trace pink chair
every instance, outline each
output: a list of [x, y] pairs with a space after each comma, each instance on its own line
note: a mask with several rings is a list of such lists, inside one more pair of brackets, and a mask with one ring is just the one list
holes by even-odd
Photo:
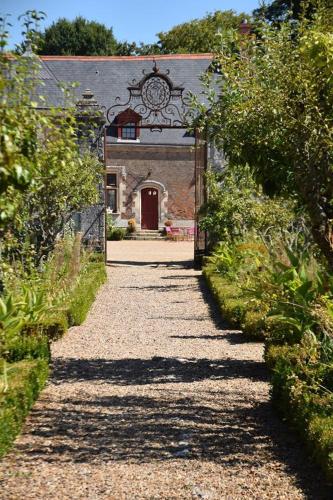
[[189, 228], [187, 228], [187, 238], [190, 240], [194, 239], [195, 228], [193, 227]]

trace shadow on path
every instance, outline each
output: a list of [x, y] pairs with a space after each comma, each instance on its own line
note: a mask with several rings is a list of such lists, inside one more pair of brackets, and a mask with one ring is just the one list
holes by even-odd
[[220, 380], [237, 379], [249, 379], [255, 381], [267, 381], [267, 370], [264, 363], [251, 360], [238, 360], [226, 358], [222, 360], [203, 359], [154, 357], [149, 359], [142, 359], [130, 358], [114, 360], [98, 359], [81, 359], [59, 358], [54, 361], [54, 369], [52, 379], [53, 383], [57, 384], [86, 381], [96, 381], [102, 383], [106, 382], [115, 385], [135, 385], [177, 383], [190, 383], [208, 379]]
[[[31, 432], [34, 437], [34, 447], [20, 443], [17, 450], [23, 452], [22, 459], [29, 462], [38, 459], [57, 464], [69, 462], [102, 464], [110, 460], [141, 463], [179, 459], [184, 460], [196, 459], [238, 467], [240, 475], [242, 468], [251, 468], [253, 475], [273, 459], [273, 466], [293, 475], [308, 498], [321, 499], [332, 498], [320, 471], [310, 463], [297, 441], [273, 413], [270, 403], [252, 401], [244, 391], [242, 377], [253, 377], [260, 380], [266, 377], [261, 364], [248, 361], [179, 360], [163, 358], [154, 358], [150, 360], [128, 359], [114, 361], [59, 359], [54, 362], [53, 383], [63, 384], [81, 381], [90, 381], [128, 386], [144, 384], [156, 384], [150, 391], [150, 395], [138, 395], [127, 390], [125, 394], [96, 396], [95, 392], [90, 394], [87, 387], [75, 397], [58, 401], [46, 396], [45, 405], [42, 399], [31, 415]], [[178, 392], [177, 385], [169, 385], [163, 388], [157, 384], [175, 382], [195, 382], [207, 378], [228, 378], [237, 378], [240, 385], [213, 391], [206, 388], [200, 392], [200, 386], [195, 385], [184, 395]]]
[[136, 267], [140, 266], [155, 267], [159, 267], [159, 266], [163, 267], [179, 269], [189, 269], [193, 268], [193, 260], [173, 261], [151, 261], [125, 260], [107, 259], [106, 265], [111, 267], [115, 266], [117, 267], [126, 266], [132, 266]]

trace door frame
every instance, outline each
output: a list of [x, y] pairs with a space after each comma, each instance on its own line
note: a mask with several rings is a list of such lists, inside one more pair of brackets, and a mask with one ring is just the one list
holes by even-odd
[[157, 191], [157, 226], [156, 230], [160, 229], [159, 228], [160, 222], [160, 216], [161, 212], [160, 205], [161, 202], [160, 191], [157, 187], [151, 186], [142, 186], [140, 189], [140, 226], [142, 230], [142, 217], [143, 213], [142, 208], [142, 199], [143, 191], [145, 190], [149, 190], [149, 189]]

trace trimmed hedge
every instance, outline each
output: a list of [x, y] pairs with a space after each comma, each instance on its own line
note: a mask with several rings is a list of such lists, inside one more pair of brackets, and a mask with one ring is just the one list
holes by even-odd
[[[44, 386], [48, 376], [50, 355], [50, 341], [54, 341], [61, 337], [67, 330], [69, 326], [81, 324], [85, 319], [99, 288], [106, 280], [106, 273], [104, 261], [98, 256], [93, 255], [88, 264], [84, 267], [72, 292], [70, 302], [56, 317], [53, 313], [47, 320], [40, 324], [30, 324], [25, 326], [21, 333], [12, 339], [8, 339], [6, 358], [8, 365], [8, 391], [4, 394], [0, 383], [0, 458], [9, 449], [21, 429], [23, 422], [40, 391]], [[2, 377], [0, 372], [0, 382]]]
[[[297, 345], [269, 346], [265, 353], [265, 360], [272, 372], [272, 402], [278, 413], [289, 422], [301, 437], [313, 458], [324, 470], [329, 480], [333, 481], [333, 400], [332, 385], [333, 364], [324, 364], [314, 357], [308, 346]], [[320, 390], [324, 387], [324, 383], [328, 390]]]
[[100, 262], [90, 262], [87, 266], [83, 274], [81, 275], [76, 287], [73, 291], [67, 312], [68, 320], [70, 326], [79, 325], [84, 321], [91, 306], [95, 299], [96, 294], [99, 288], [106, 280], [106, 272], [104, 263]]
[[43, 388], [47, 379], [49, 370], [48, 360], [44, 359], [26, 360], [9, 365], [8, 370], [8, 376], [9, 388], [6, 393], [0, 392], [0, 457], [4, 455], [9, 448], [20, 431], [24, 420], [42, 388]]
[[213, 265], [208, 264], [203, 269], [203, 274], [212, 293], [221, 311], [222, 316], [233, 326], [241, 329], [246, 337], [250, 340], [264, 340], [266, 335], [265, 330], [265, 324], [263, 312], [254, 309], [249, 305], [242, 289], [238, 286], [236, 282], [231, 283], [227, 278], [223, 277], [217, 273]]
[[127, 232], [125, 228], [117, 227], [112, 227], [107, 229], [107, 240], [110, 241], [119, 241], [124, 239], [127, 233]]
[[[308, 448], [310, 455], [324, 470], [328, 479], [333, 482], [333, 363], [323, 362], [321, 358], [320, 341], [316, 346], [297, 343], [297, 339], [286, 333], [286, 325], [277, 321], [266, 320], [263, 313], [253, 310], [244, 293], [237, 284], [218, 274], [214, 266], [209, 263], [203, 268], [203, 273], [224, 318], [232, 325], [243, 329], [244, 334], [250, 339], [265, 340], [265, 361], [272, 374], [271, 381], [272, 386], [271, 393], [273, 404], [277, 411], [297, 432]], [[285, 343], [288, 337], [292, 345]]]

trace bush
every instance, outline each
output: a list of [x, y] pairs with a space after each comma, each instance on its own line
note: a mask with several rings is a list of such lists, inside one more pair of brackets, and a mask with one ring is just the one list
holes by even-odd
[[[333, 480], [333, 402], [332, 383], [333, 363], [321, 363], [321, 344], [313, 338], [305, 337], [299, 345], [287, 346], [276, 346], [272, 345], [266, 349], [265, 360], [272, 372], [272, 397], [273, 403], [279, 414], [289, 421], [305, 442], [312, 456], [324, 469], [329, 479]], [[326, 384], [329, 379], [331, 384]]]
[[31, 336], [24, 333], [21, 333], [18, 337], [8, 342], [7, 347], [7, 353], [4, 358], [10, 363], [20, 361], [24, 359], [44, 359], [49, 360], [50, 358], [49, 339], [44, 335], [40, 333], [36, 335]]
[[[202, 271], [213, 295], [219, 306], [222, 317], [226, 320], [233, 326], [237, 328], [242, 328], [244, 335], [251, 340], [263, 340], [266, 334], [265, 329], [265, 314], [261, 311], [251, 308], [245, 295], [243, 290], [238, 285], [236, 281], [231, 282], [231, 279], [216, 272], [213, 265], [209, 261]], [[251, 307], [257, 307], [256, 305]]]
[[110, 241], [119, 241], [124, 239], [126, 235], [126, 229], [118, 227], [114, 227], [107, 230], [107, 240]]
[[128, 225], [127, 232], [131, 234], [132, 233], [136, 232], [136, 220], [133, 218], [132, 218], [128, 220]]
[[9, 387], [6, 393], [0, 392], [0, 458], [7, 451], [20, 431], [24, 420], [39, 393], [44, 386], [47, 379], [49, 369], [47, 359], [39, 359], [37, 360], [26, 360], [15, 363], [9, 366], [8, 375]]
[[106, 281], [106, 272], [104, 263], [94, 262], [90, 262], [86, 267], [83, 273], [81, 274], [76, 286], [72, 292], [69, 305], [67, 312], [68, 320], [70, 326], [79, 325], [84, 321], [91, 306], [94, 300], [99, 287]]

